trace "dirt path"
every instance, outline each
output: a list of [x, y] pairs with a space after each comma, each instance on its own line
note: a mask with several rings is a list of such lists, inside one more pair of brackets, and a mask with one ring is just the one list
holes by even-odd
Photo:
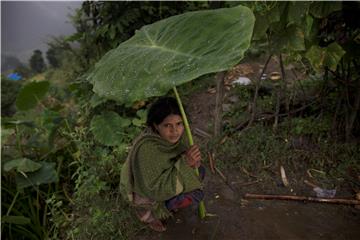
[[159, 233], [151, 232], [137, 238], [146, 240], [165, 239], [173, 240], [196, 239], [200, 240], [211, 239], [278, 239], [357, 239], [360, 235], [360, 230], [359, 226], [360, 220], [359, 210], [353, 208], [336, 205], [331, 205], [310, 203], [279, 201], [272, 201], [244, 200], [239, 192], [246, 192], [247, 188], [245, 187], [238, 191], [234, 192], [216, 176], [209, 174], [206, 178], [206, 195], [205, 204], [208, 212], [217, 215], [202, 221], [198, 219], [196, 209], [185, 209], [175, 214], [173, 218], [167, 221], [167, 231], [163, 233]]
[[[175, 240], [194, 239], [198, 240], [213, 239], [227, 240], [236, 239], [275, 239], [279, 240], [284, 239], [288, 240], [305, 239], [359, 239], [360, 233], [360, 211], [352, 206], [344, 206], [328, 204], [308, 203], [289, 201], [277, 201], [245, 200], [243, 197], [245, 193], [255, 193], [262, 194], [266, 193], [283, 194], [290, 190], [267, 182], [260, 182], [252, 185], [240, 187], [235, 182], [248, 182], [243, 173], [235, 169], [224, 173], [229, 179], [231, 189], [218, 175], [212, 174], [207, 168], [207, 175], [205, 179], [205, 204], [207, 212], [217, 215], [203, 220], [198, 219], [196, 209], [186, 209], [178, 212], [166, 222], [167, 231], [163, 233], [158, 233], [150, 231], [140, 232], [135, 239], [146, 240], [162, 239], [167, 240]], [[198, 91], [188, 98], [196, 104], [188, 104], [186, 109], [189, 113], [193, 132], [196, 127], [204, 130], [208, 128], [209, 119], [213, 118], [213, 113], [215, 105], [215, 95], [204, 91]], [[257, 64], [252, 71], [248, 71], [248, 76], [255, 77], [261, 66]], [[311, 194], [311, 189], [297, 189], [299, 194]]]

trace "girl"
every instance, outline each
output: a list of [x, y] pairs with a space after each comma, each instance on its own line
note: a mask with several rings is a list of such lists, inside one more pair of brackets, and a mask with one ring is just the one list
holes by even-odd
[[176, 99], [168, 97], [161, 98], [153, 104], [149, 110], [147, 120], [148, 129], [147, 127], [134, 142], [127, 159], [122, 169], [121, 176], [121, 191], [135, 208], [137, 214], [141, 221], [149, 224], [149, 227], [156, 231], [165, 231], [166, 229], [161, 220], [170, 216], [172, 211], [190, 206], [190, 205], [199, 203], [203, 198], [202, 186], [199, 178], [195, 173], [194, 168], [199, 168], [200, 178], [203, 179], [204, 175], [204, 167], [201, 166], [201, 154], [198, 146], [196, 145], [189, 147], [184, 136], [184, 128], [181, 114]]

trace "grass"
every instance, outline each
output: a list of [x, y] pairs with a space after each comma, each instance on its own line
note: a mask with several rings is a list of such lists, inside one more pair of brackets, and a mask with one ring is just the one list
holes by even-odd
[[306, 146], [294, 147], [293, 141], [296, 137], [290, 137], [287, 139], [280, 135], [274, 135], [270, 126], [258, 124], [250, 128], [232, 135], [222, 144], [217, 146], [216, 150], [218, 154], [218, 167], [225, 169], [240, 169], [239, 175], [245, 175], [248, 173], [254, 175], [266, 181], [271, 181], [271, 179], [280, 179], [279, 172], [280, 165], [284, 166], [289, 180], [297, 184], [302, 184], [304, 179], [310, 179], [325, 188], [341, 188], [346, 192], [350, 193], [354, 190], [359, 188], [357, 176], [360, 170], [360, 149], [354, 144], [336, 143], [332, 142], [328, 139], [317, 143], [311, 142]]
[[87, 199], [89, 201], [80, 205], [75, 211], [76, 217], [71, 231], [68, 231], [68, 238], [77, 239], [132, 239], [140, 231], [144, 229], [144, 225], [139, 222], [128, 204], [123, 201], [120, 196], [117, 195], [120, 193], [111, 193], [107, 192]]

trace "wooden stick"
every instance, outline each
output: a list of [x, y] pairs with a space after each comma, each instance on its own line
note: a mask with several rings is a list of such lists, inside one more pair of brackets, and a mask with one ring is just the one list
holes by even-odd
[[226, 183], [227, 181], [227, 179], [223, 173], [216, 167], [214, 167], [215, 170]]
[[245, 198], [255, 199], [270, 200], [286, 200], [305, 201], [315, 202], [326, 203], [341, 204], [360, 205], [360, 201], [358, 200], [344, 199], [338, 199], [318, 198], [302, 196], [281, 195], [267, 195], [253, 194], [247, 193], [246, 195], [245, 193]]
[[251, 185], [262, 181], [261, 179], [259, 180], [248, 182], [243, 183], [239, 182], [232, 182], [231, 184], [235, 185], [235, 184], [240, 187]]
[[214, 161], [211, 153], [209, 151], [208, 154], [210, 168], [212, 173], [215, 174], [214, 165]]
[[309, 182], [308, 180], [304, 180], [304, 183], [309, 186], [314, 188], [318, 187], [320, 186], [318, 186], [313, 183]]

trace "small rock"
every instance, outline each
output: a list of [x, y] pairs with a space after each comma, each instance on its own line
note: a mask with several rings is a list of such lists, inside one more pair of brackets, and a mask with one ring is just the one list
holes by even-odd
[[231, 104], [222, 104], [222, 108], [224, 112], [229, 112], [231, 108]]
[[240, 77], [238, 78], [234, 81], [231, 83], [234, 85], [248, 85], [252, 82], [251, 81], [249, 78], [245, 77]]
[[239, 97], [235, 95], [228, 97], [229, 102], [234, 103], [238, 102], [239, 101]]

